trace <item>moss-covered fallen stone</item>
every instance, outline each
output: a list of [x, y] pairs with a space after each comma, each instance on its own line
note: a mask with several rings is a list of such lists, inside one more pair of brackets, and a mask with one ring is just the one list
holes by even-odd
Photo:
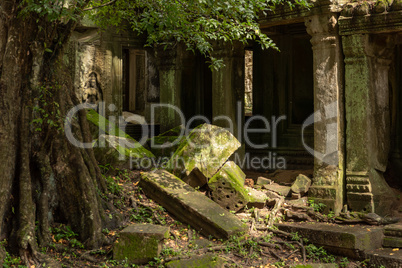
[[170, 228], [164, 226], [149, 224], [136, 224], [127, 227], [120, 232], [118, 240], [115, 243], [113, 247], [113, 259], [120, 261], [127, 259], [128, 263], [141, 264], [146, 263], [158, 257], [161, 251], [163, 243], [163, 239], [168, 238]]
[[222, 258], [213, 254], [204, 254], [206, 255], [199, 256], [195, 256], [189, 259], [176, 260], [168, 262], [166, 265], [167, 268], [187, 268], [191, 267], [204, 268], [223, 268], [226, 261]]
[[194, 229], [198, 230], [206, 236], [210, 235], [219, 238], [226, 239], [233, 235], [237, 235], [248, 230], [247, 226], [238, 219], [237, 217], [221, 207], [203, 194], [197, 191], [172, 174], [164, 170], [158, 170], [154, 172], [145, 172], [141, 173], [141, 179], [139, 185], [145, 193], [145, 194], [158, 203], [171, 213], [180, 221], [191, 225]]
[[227, 160], [240, 146], [239, 141], [226, 129], [216, 126], [208, 124], [202, 124], [191, 131], [188, 136], [182, 139], [178, 148], [167, 164], [167, 169], [175, 175], [181, 178], [188, 176], [196, 168], [207, 178], [211, 178]]
[[246, 176], [242, 170], [233, 161], [227, 161], [222, 167], [209, 181], [208, 186], [211, 190], [211, 198], [222, 207], [228, 210], [233, 211], [237, 211], [243, 208], [250, 200], [248, 192], [244, 187], [245, 178]]
[[180, 145], [180, 141], [184, 138], [184, 126], [181, 125], [151, 138], [147, 142], [148, 146], [153, 154], [157, 157], [171, 157]]
[[[152, 158], [156, 157], [151, 152], [146, 149], [138, 142], [114, 124], [110, 122], [105, 118], [90, 108], [87, 113], [87, 119], [92, 125], [93, 134], [98, 135], [98, 139], [94, 146], [95, 157], [101, 164], [110, 163], [125, 162], [131, 159]], [[99, 135], [100, 131], [101, 130], [109, 135], [104, 134]]]

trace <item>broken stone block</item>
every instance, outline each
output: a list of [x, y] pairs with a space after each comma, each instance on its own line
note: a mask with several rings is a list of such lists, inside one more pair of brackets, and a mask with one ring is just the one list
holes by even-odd
[[161, 134], [152, 138], [148, 139], [147, 143], [151, 151], [155, 156], [160, 157], [171, 157], [180, 145], [180, 141], [185, 138], [184, 134], [185, 129], [183, 125], [180, 125]]
[[206, 182], [210, 178], [212, 178], [219, 169], [227, 160], [240, 146], [240, 144], [236, 138], [226, 129], [216, 126], [208, 124], [202, 124], [191, 131], [188, 136], [182, 139], [177, 150], [167, 164], [167, 170], [180, 178], [183, 178], [190, 175], [194, 168], [198, 168], [200, 172], [196, 175], [201, 175], [206, 178]]
[[167, 263], [166, 262], [166, 267], [169, 268], [183, 268], [192, 267], [219, 268], [223, 268], [225, 263], [225, 259], [213, 254], [206, 254], [204, 255], [191, 257], [190, 259], [184, 259], [171, 261]]
[[151, 158], [154, 158], [154, 155], [143, 147], [137, 142], [130, 138], [107, 135], [102, 134], [99, 139], [94, 146], [94, 153], [96, 158], [99, 163], [104, 164], [126, 163], [131, 161], [135, 168], [136, 167], [150, 168], [152, 164]]
[[138, 264], [144, 264], [158, 257], [161, 251], [164, 239], [169, 237], [169, 227], [150, 224], [136, 224], [127, 227], [120, 232], [118, 240], [115, 243], [113, 247], [113, 259], [120, 261], [127, 259], [129, 263]]
[[272, 184], [267, 184], [263, 186], [263, 188], [268, 190], [279, 194], [285, 197], [289, 196], [290, 192], [290, 187], [288, 186], [284, 186], [274, 183]]
[[249, 202], [247, 203], [247, 207], [249, 208], [253, 208], [253, 207], [261, 209], [265, 207], [266, 201], [268, 198], [266, 194], [264, 192], [256, 190], [256, 189], [249, 187], [246, 186], [245, 188], [249, 197]]
[[87, 112], [86, 117], [90, 125], [92, 135], [96, 138], [103, 134], [108, 134], [114, 136], [123, 137], [132, 139], [132, 137], [127, 134], [114, 123], [111, 122], [101, 115], [96, 112], [96, 111], [92, 109], [88, 109]]
[[308, 202], [307, 197], [301, 197], [303, 198], [292, 200], [286, 200], [286, 203], [289, 205], [299, 207], [303, 207], [307, 206]]
[[311, 179], [306, 176], [302, 174], [299, 174], [296, 179], [294, 183], [292, 184], [291, 189], [293, 193], [300, 194], [301, 196], [305, 195], [308, 191], [310, 186], [311, 186]]
[[229, 236], [241, 233], [247, 231], [247, 226], [240, 221], [237, 217], [224, 209], [203, 194], [195, 190], [190, 186], [172, 174], [164, 170], [158, 170], [154, 172], [145, 172], [141, 173], [142, 178], [139, 183], [145, 194], [158, 203], [175, 216], [180, 221], [188, 224], [206, 236], [212, 235], [217, 238], [227, 239]]
[[258, 177], [257, 180], [256, 185], [258, 185], [262, 186], [267, 184], [271, 184], [273, 181], [267, 178], [263, 177]]
[[[94, 144], [94, 151], [96, 159], [102, 164], [111, 164], [128, 161], [131, 156], [131, 159], [154, 158], [155, 156], [138, 142], [122, 130], [116, 125], [112, 123], [92, 109], [87, 110], [87, 119], [90, 123], [92, 135], [98, 140]], [[146, 165], [150, 165], [148, 161]], [[105, 133], [107, 134], [101, 134], [101, 132]]]
[[250, 199], [247, 191], [244, 187], [245, 178], [246, 176], [242, 170], [233, 161], [229, 161], [209, 180], [208, 185], [211, 191], [211, 198], [222, 207], [228, 210], [237, 212], [250, 202]]

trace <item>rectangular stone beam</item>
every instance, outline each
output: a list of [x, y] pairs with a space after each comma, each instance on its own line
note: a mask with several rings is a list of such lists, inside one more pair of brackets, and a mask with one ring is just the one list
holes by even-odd
[[376, 249], [382, 247], [383, 231], [383, 227], [365, 226], [343, 226], [334, 224], [322, 223], [296, 223], [292, 224], [276, 224], [279, 230], [285, 231], [291, 233], [297, 233], [304, 238], [306, 238], [312, 243], [318, 246], [322, 246], [333, 253], [349, 257], [360, 259], [364, 258], [364, 251]]
[[179, 220], [184, 223], [189, 224], [195, 229], [199, 231], [206, 236], [212, 235], [214, 237], [220, 239], [226, 239], [233, 235], [248, 231], [248, 227], [235, 216], [201, 193], [195, 190], [191, 187], [172, 174], [164, 170], [159, 170], [154, 172], [144, 172], [141, 174], [142, 178], [139, 184], [145, 193], [149, 197], [162, 206]]

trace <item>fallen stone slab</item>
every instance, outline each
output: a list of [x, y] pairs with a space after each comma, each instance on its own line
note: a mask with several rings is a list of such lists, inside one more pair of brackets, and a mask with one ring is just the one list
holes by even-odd
[[297, 233], [304, 238], [306, 238], [312, 243], [318, 246], [322, 246], [329, 251], [339, 255], [360, 259], [364, 258], [364, 251], [376, 249], [382, 247], [383, 231], [383, 227], [365, 226], [342, 226], [334, 224], [322, 223], [297, 223], [275, 224], [279, 230], [285, 231], [291, 233]]
[[222, 207], [230, 211], [238, 211], [244, 207], [250, 202], [250, 198], [247, 191], [244, 186], [246, 176], [239, 166], [232, 161], [227, 161], [222, 167], [213, 177], [209, 180], [208, 185], [211, 191], [211, 198], [218, 204]]
[[110, 164], [122, 162], [122, 163], [131, 162], [133, 167], [140, 168], [150, 168], [152, 163], [152, 158], [154, 158], [154, 155], [143, 147], [138, 143], [129, 138], [102, 134], [94, 147], [94, 153], [96, 158], [100, 163], [105, 164]]
[[264, 185], [273, 183], [274, 182], [270, 179], [263, 177], [262, 178], [261, 176], [257, 178], [256, 186], [257, 185], [263, 186]]
[[190, 267], [215, 268], [223, 268], [226, 261], [222, 258], [216, 255], [212, 254], [204, 254], [206, 255], [199, 256], [195, 256], [189, 259], [184, 259], [171, 261], [167, 263], [166, 262], [166, 267], [169, 268], [186, 268]]
[[[208, 124], [201, 124], [190, 132], [189, 135], [182, 139], [177, 150], [167, 164], [167, 170], [180, 178], [184, 178], [189, 175], [198, 176], [205, 176], [204, 181], [208, 181], [208, 179], [213, 177], [219, 169], [227, 160], [241, 145], [237, 139], [226, 129], [216, 126]], [[190, 173], [196, 168], [200, 171], [195, 174]]]
[[161, 134], [148, 139], [147, 144], [153, 154], [158, 157], [171, 157], [180, 145], [180, 141], [185, 138], [184, 134], [185, 129], [183, 125], [180, 125]]
[[120, 261], [127, 259], [129, 263], [138, 264], [144, 264], [158, 257], [161, 252], [164, 239], [169, 237], [169, 227], [150, 224], [135, 224], [127, 227], [120, 232], [118, 238], [113, 247], [113, 259]]
[[139, 183], [145, 194], [165, 208], [179, 220], [190, 225], [197, 230], [206, 236], [212, 235], [217, 238], [227, 239], [232, 235], [239, 234], [248, 230], [247, 226], [243, 223], [234, 215], [222, 208], [216, 203], [201, 193], [197, 191], [172, 174], [164, 170], [158, 170], [154, 172], [144, 172], [140, 174], [142, 178]]
[[279, 194], [285, 197], [289, 196], [290, 194], [290, 187], [288, 186], [283, 186], [276, 183], [272, 183], [274, 184], [267, 184], [263, 186], [263, 188], [268, 190]]
[[300, 194], [301, 196], [305, 195], [308, 191], [310, 186], [311, 186], [311, 179], [306, 176], [302, 174], [299, 174], [296, 178], [295, 182], [293, 183], [291, 187], [291, 191], [296, 194]]
[[138, 142], [122, 130], [115, 124], [109, 121], [104, 117], [90, 108], [87, 112], [87, 120], [89, 121], [92, 135], [97, 139], [94, 145], [94, 151], [96, 159], [103, 164], [112, 164], [122, 162], [126, 162], [130, 159], [140, 159], [145, 158], [150, 159], [155, 157], [151, 152], [146, 149]]
[[369, 260], [369, 267], [379, 267], [394, 268], [398, 268], [402, 267], [402, 251], [400, 250], [395, 251], [395, 250], [388, 248], [381, 248], [379, 249], [366, 251], [365, 258]]

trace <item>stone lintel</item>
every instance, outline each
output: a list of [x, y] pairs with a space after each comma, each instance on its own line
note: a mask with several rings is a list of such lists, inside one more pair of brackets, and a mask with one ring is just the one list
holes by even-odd
[[139, 185], [147, 195], [162, 206], [177, 218], [181, 222], [189, 224], [194, 228], [206, 236], [212, 235], [217, 238], [227, 239], [232, 235], [237, 235], [247, 231], [248, 227], [240, 221], [237, 217], [221, 207], [203, 194], [195, 190], [175, 176], [164, 170], [160, 170], [153, 172], [145, 172], [141, 174], [142, 178]]
[[323, 1], [319, 1], [309, 2], [313, 5], [309, 8], [298, 7], [290, 8], [289, 6], [285, 5], [276, 8], [274, 12], [268, 12], [266, 16], [261, 16], [259, 22], [262, 28], [270, 27], [279, 25], [299, 23], [303, 23], [306, 16], [326, 14], [332, 12], [339, 12], [341, 9], [341, 5], [343, 1], [339, 1], [325, 0]]
[[318, 246], [322, 246], [332, 252], [338, 254], [355, 258], [363, 258], [365, 250], [372, 250], [382, 247], [383, 231], [382, 227], [378, 227], [370, 226], [369, 230], [364, 226], [342, 226], [334, 224], [322, 223], [295, 223], [291, 224], [285, 223], [287, 224], [275, 224], [279, 229], [288, 232], [293, 233], [297, 232], [301, 236], [308, 239], [312, 243]]

